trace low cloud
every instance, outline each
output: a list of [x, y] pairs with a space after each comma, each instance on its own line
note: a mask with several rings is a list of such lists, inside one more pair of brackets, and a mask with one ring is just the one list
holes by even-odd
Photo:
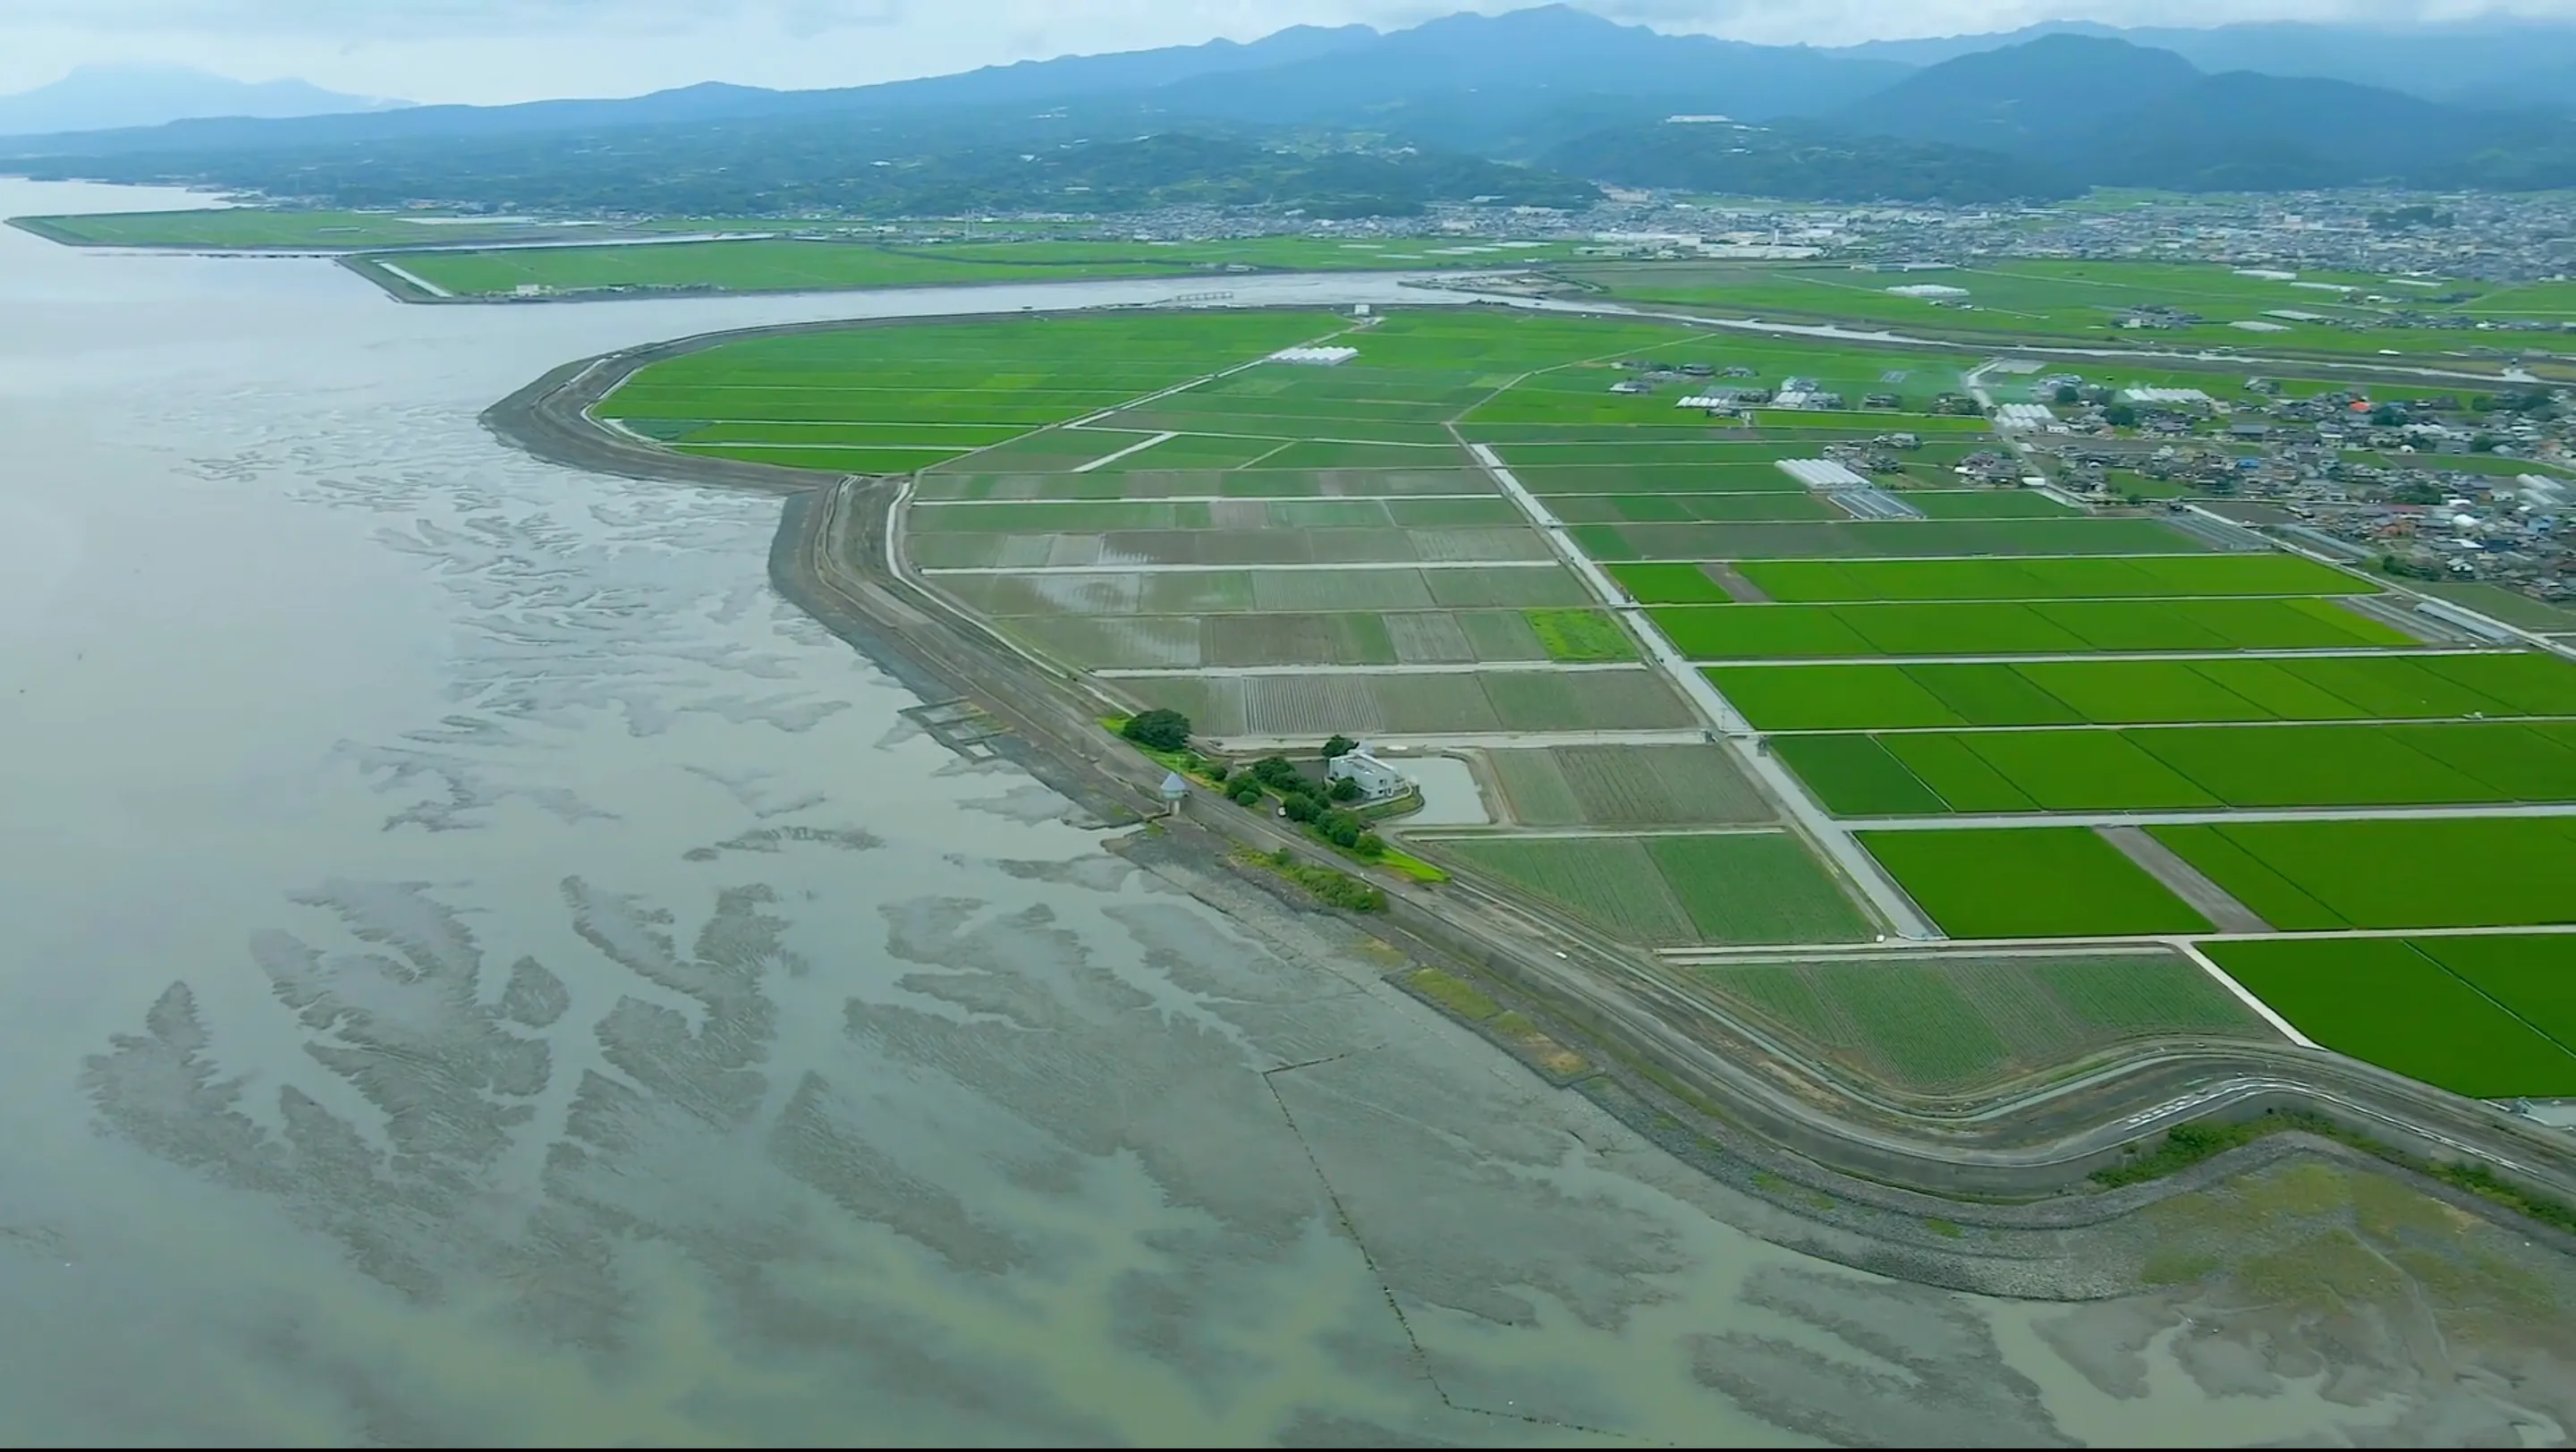
[[[56, 26], [94, 32], [159, 34], [178, 31], [235, 36], [321, 38], [352, 43], [414, 39], [450, 39], [611, 30], [668, 32], [700, 29], [724, 18], [808, 35], [847, 27], [900, 25], [919, 8], [912, 0], [684, 0], [373, 0], [369, 4], [342, 0], [7, 0], [8, 23]], [[973, 0], [962, 0], [953, 14], [969, 14]]]

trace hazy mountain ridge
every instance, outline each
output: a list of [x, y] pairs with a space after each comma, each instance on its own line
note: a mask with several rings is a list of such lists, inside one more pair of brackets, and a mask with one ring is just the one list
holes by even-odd
[[[1819, 199], [1983, 202], [2069, 195], [2095, 183], [2197, 189], [2289, 189], [2368, 182], [2521, 188], [2576, 185], [2576, 122], [2535, 112], [2457, 106], [2346, 80], [2205, 69], [2101, 27], [2061, 27], [2013, 45], [1979, 46], [1919, 68], [1867, 47], [1840, 52], [1661, 34], [1556, 5], [1492, 16], [1457, 14], [1404, 30], [1294, 28], [1263, 39], [1034, 62], [877, 86], [787, 93], [714, 83], [622, 100], [572, 100], [280, 120], [220, 120], [0, 144], [39, 175], [214, 185], [348, 206], [425, 201], [461, 206], [782, 211], [817, 205], [916, 206], [945, 195], [1011, 207], [1005, 156], [1055, 169], [1123, 155], [1111, 180], [1032, 189], [1018, 203], [1047, 210], [1069, 185], [1092, 211], [1110, 194], [1155, 204], [1180, 197], [1339, 207], [1375, 198], [1401, 211], [1437, 200], [1579, 198], [1581, 181]], [[1204, 170], [1220, 155], [1256, 157], [1262, 185], [1240, 187]], [[1673, 115], [1732, 117], [1718, 126], [1667, 125]], [[1372, 172], [1367, 185], [1326, 180], [1338, 168]], [[2535, 43], [2521, 50], [2536, 65], [2555, 53]], [[905, 185], [855, 172], [904, 171]]]
[[409, 102], [347, 95], [319, 88], [297, 78], [248, 83], [188, 68], [97, 66], [79, 68], [60, 80], [29, 91], [0, 96], [0, 137], [157, 125], [199, 117], [287, 118], [387, 111], [409, 107]]

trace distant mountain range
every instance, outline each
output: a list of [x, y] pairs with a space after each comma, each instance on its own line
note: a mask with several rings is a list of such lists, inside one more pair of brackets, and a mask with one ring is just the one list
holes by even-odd
[[2484, 19], [2449, 24], [2394, 26], [2261, 22], [2202, 29], [2113, 27], [2084, 21], [2050, 21], [2009, 32], [1863, 44], [1835, 50], [1834, 55], [1926, 66], [1976, 52], [1999, 50], [2055, 34], [2085, 35], [2173, 52], [2206, 72], [2251, 71], [2280, 76], [2341, 80], [2404, 92], [2419, 98], [2475, 106], [2576, 108], [2576, 25], [2514, 19]]
[[[1999, 36], [1821, 50], [1664, 35], [1555, 5], [1494, 16], [1457, 14], [1404, 30], [1298, 27], [1258, 40], [1034, 62], [885, 85], [794, 93], [712, 84], [621, 100], [560, 100], [501, 107], [436, 106], [290, 119], [215, 119], [0, 143], [30, 174], [216, 185], [349, 206], [433, 202], [469, 207], [728, 212], [953, 207], [1086, 211], [1187, 201], [1303, 207], [1342, 214], [1476, 199], [1559, 206], [1592, 194], [1588, 182], [1817, 199], [1981, 202], [2070, 195], [2092, 184], [2248, 191], [2381, 183], [2433, 188], [2576, 186], [2576, 119], [2559, 106], [2462, 105], [2425, 96], [2510, 52], [2532, 76], [2576, 60], [2576, 26], [2415, 32], [2430, 58], [2404, 92], [2344, 77], [2212, 68], [2104, 27], [2058, 26]], [[2299, 51], [2363, 71], [2390, 61], [2383, 33], [2336, 27], [2240, 26], [2182, 34], [2204, 55]]]
[[410, 103], [338, 94], [295, 79], [249, 83], [186, 68], [97, 66], [80, 68], [52, 84], [29, 91], [0, 96], [0, 137], [155, 126], [178, 120], [207, 117], [288, 118], [398, 109]]

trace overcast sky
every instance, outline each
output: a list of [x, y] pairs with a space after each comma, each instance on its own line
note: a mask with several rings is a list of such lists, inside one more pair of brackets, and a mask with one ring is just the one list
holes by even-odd
[[[29, 89], [84, 63], [182, 63], [254, 81], [294, 75], [337, 90], [421, 100], [490, 103], [562, 95], [622, 95], [712, 79], [781, 87], [854, 85], [1024, 59], [1261, 36], [1291, 24], [1367, 23], [1388, 30], [1461, 9], [1511, 10], [1530, 0], [0, 0], [0, 93]], [[1767, 42], [1849, 43], [1868, 39], [2009, 29], [2047, 18], [2085, 18], [2117, 24], [2203, 25], [2254, 19], [2445, 19], [2507, 13], [2576, 20], [2576, 0], [1880, 0], [1578, 0], [1586, 9], [1668, 31], [1693, 31]]]

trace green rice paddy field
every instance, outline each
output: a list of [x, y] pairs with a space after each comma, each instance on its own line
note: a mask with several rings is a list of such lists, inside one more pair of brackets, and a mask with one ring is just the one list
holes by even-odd
[[2576, 816], [2512, 816], [2272, 821], [2150, 827], [2150, 834], [2280, 930], [2295, 931], [2526, 926], [2576, 922]]
[[[2118, 261], [2013, 260], [1980, 267], [1890, 273], [1827, 265], [1580, 263], [1554, 270], [1617, 298], [1701, 307], [1733, 315], [1861, 321], [1932, 336], [2142, 341], [2167, 348], [2178, 345], [2323, 354], [2449, 352], [2510, 341], [2512, 335], [2392, 328], [2384, 320], [2398, 306], [2422, 310], [2428, 292], [2476, 293], [2466, 303], [2437, 305], [2473, 317], [2565, 318], [2567, 288], [2548, 284], [2512, 286], [2445, 279], [2430, 287], [2411, 287], [2369, 274], [2306, 273], [2291, 279], [2250, 277], [2220, 265]], [[2204, 321], [2179, 328], [2130, 333], [2118, 325], [2125, 309], [2159, 304], [2195, 313]], [[1893, 287], [1928, 285], [1961, 288], [1962, 295], [1934, 299], [1896, 294]], [[2089, 363], [2070, 369], [2101, 381], [2125, 381], [2117, 369]], [[2283, 331], [2254, 334], [2230, 325], [2244, 320], [2267, 323]], [[2283, 311], [2313, 315], [2315, 320], [2274, 316]], [[2226, 397], [2237, 390], [2224, 384], [2208, 391]]]
[[2071, 937], [2203, 933], [2211, 930], [2210, 922], [2095, 831], [2082, 827], [2027, 828], [1858, 833], [1859, 841], [1945, 934], [1961, 938]]
[[2416, 639], [2329, 600], [2259, 597], [2173, 600], [2071, 600], [2025, 603], [1965, 601], [1914, 604], [1668, 606], [1647, 613], [1676, 649], [1693, 660], [1713, 662], [1808, 659], [2089, 654], [2105, 652], [2221, 652], [2251, 650], [2349, 650], [2416, 645]]
[[1423, 844], [1424, 850], [1449, 863], [1492, 876], [1630, 943], [1653, 945], [1858, 941], [1871, 936], [1868, 924], [1802, 844], [1785, 832], [1745, 832], [1702, 835], [1563, 837], [1457, 836]]
[[[2382, 588], [2368, 580], [2293, 556], [2243, 553], [1960, 559], [1784, 559], [1743, 561], [1737, 572], [1768, 601], [1795, 604], [2014, 602], [2071, 600], [2245, 597], [2316, 597], [2378, 594]], [[1607, 570], [1642, 604], [1722, 603], [1732, 598], [1697, 563], [1611, 564]]]
[[2267, 1024], [2197, 966], [2169, 951], [2052, 957], [1920, 957], [1734, 963], [1691, 970], [1699, 983], [1725, 1006], [1826, 1064], [1835, 1065], [1871, 1084], [1921, 1096], [1956, 1096], [1993, 1088], [2067, 1066], [2123, 1043], [2172, 1037], [2277, 1039]]
[[2039, 812], [2133, 812], [2261, 808], [2465, 806], [2576, 802], [2576, 721], [2056, 729], [1795, 735], [1774, 739], [1773, 748], [1835, 815], [1858, 817]]
[[2260, 939], [2211, 942], [2203, 948], [2227, 973], [2323, 1046], [2471, 1097], [2576, 1097], [2576, 936], [2483, 935], [2429, 938]]
[[2194, 550], [2198, 542], [2157, 520], [2130, 518], [2062, 518], [2054, 519], [1971, 519], [1794, 523], [1681, 523], [1578, 526], [1569, 532], [1589, 556], [1601, 562], [1734, 560], [1747, 561], [1930, 556], [2136, 556]]
[[[1231, 267], [1290, 272], [1485, 267], [1562, 255], [1562, 244], [1533, 243], [1397, 246], [1290, 237], [1173, 243], [1063, 240], [892, 243], [864, 238], [773, 237], [649, 245], [563, 246], [401, 254], [379, 258], [461, 296], [509, 295], [525, 285], [556, 291], [635, 288], [762, 292], [1051, 282], [1132, 277], [1199, 277]], [[426, 240], [417, 226], [406, 235], [371, 226], [359, 235], [365, 245]]]
[[910, 472], [1047, 425], [1068, 421], [1340, 329], [1341, 322], [1312, 313], [1248, 312], [1216, 314], [1102, 314], [915, 326], [868, 326], [737, 342], [652, 364], [637, 373], [591, 411], [688, 452], [844, 473]]
[[1853, 664], [1711, 667], [1707, 677], [1758, 729], [1784, 732], [1909, 728], [2431, 720], [2465, 718], [2576, 717], [2576, 662], [2535, 651], [2171, 660], [2107, 659], [1995, 663]]

